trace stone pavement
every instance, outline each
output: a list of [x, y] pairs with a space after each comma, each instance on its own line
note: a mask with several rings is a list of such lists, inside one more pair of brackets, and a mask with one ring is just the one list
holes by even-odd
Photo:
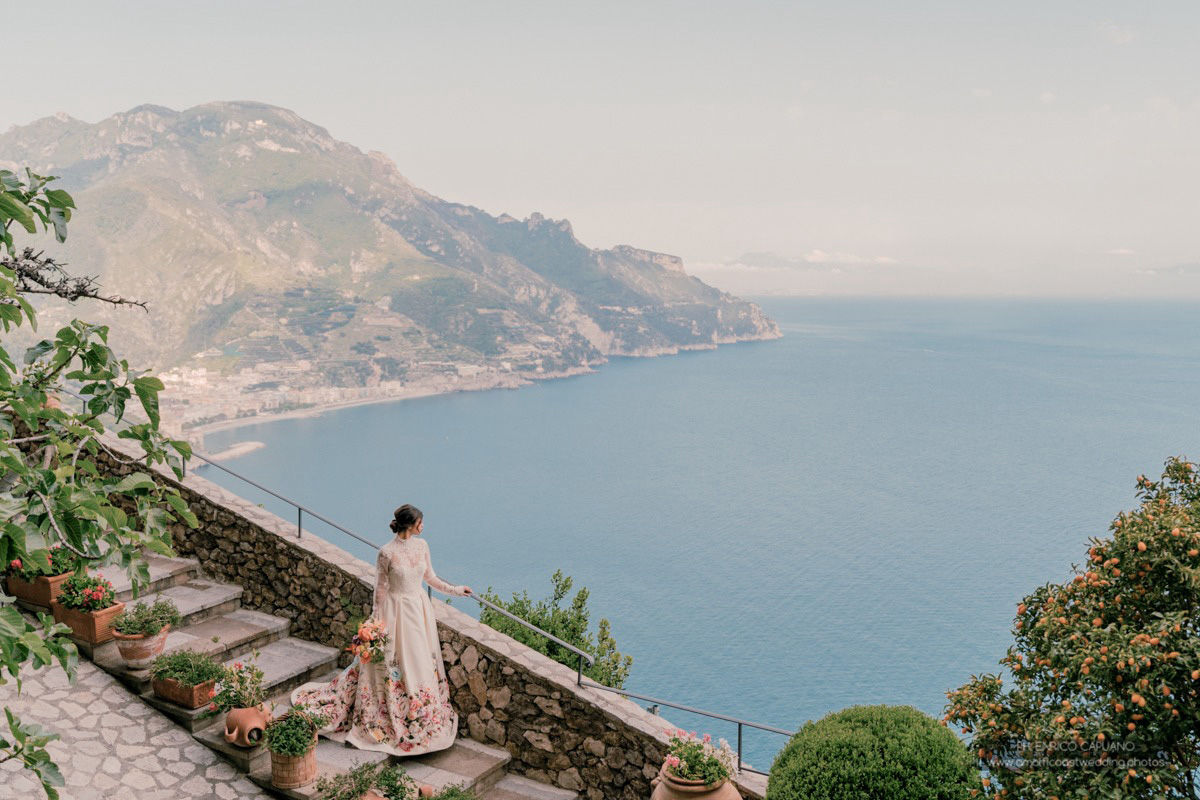
[[[136, 698], [113, 678], [86, 660], [80, 662], [76, 684], [70, 685], [60, 667], [23, 671], [23, 690], [18, 696], [14, 680], [0, 687], [0, 705], [7, 706], [26, 722], [34, 722], [62, 735], [47, 747], [64, 775], [66, 786], [60, 790], [61, 800], [174, 800], [178, 798], [219, 798], [223, 800], [270, 797], [174, 723]], [[34, 800], [45, 797], [38, 782], [13, 761], [0, 765], [0, 800]]]

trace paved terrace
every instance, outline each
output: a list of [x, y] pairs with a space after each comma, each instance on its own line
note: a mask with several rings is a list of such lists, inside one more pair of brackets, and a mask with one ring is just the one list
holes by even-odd
[[[81, 658], [76, 684], [72, 687], [60, 668], [23, 671], [23, 691], [18, 695], [14, 681], [0, 687], [0, 704], [11, 708], [23, 721], [38, 723], [62, 736], [48, 748], [63, 774], [67, 785], [60, 792], [61, 800], [134, 800], [173, 800], [177, 798], [219, 798], [223, 800], [270, 797], [171, 720], [141, 702], [111, 676]], [[29, 800], [44, 797], [40, 784], [14, 760], [0, 766], [0, 800]]]

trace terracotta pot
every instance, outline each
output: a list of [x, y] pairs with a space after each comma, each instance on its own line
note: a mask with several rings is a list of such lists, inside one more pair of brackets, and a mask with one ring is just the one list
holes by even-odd
[[226, 741], [239, 747], [255, 747], [262, 743], [264, 730], [271, 717], [270, 713], [265, 710], [263, 705], [254, 707], [236, 708], [227, 712], [226, 716], [224, 734]]
[[111, 632], [117, 644], [118, 651], [130, 669], [147, 669], [154, 658], [164, 651], [171, 625], [167, 624], [156, 634], [124, 634], [115, 629]]
[[215, 690], [215, 678], [194, 686], [185, 685], [174, 679], [153, 679], [151, 683], [152, 689], [155, 695], [188, 709], [196, 709], [210, 702]]
[[287, 756], [271, 752], [272, 783], [275, 787], [283, 789], [292, 789], [301, 787], [315, 780], [317, 774], [316, 743], [316, 735], [314, 732], [313, 745], [303, 756]]
[[84, 611], [66, 607], [54, 600], [50, 605], [55, 621], [67, 624], [72, 630], [72, 635], [92, 644], [100, 644], [111, 640], [113, 636], [111, 625], [114, 619], [124, 610], [125, 604], [121, 601], [107, 608], [95, 611]]
[[653, 788], [651, 800], [697, 800], [701, 798], [708, 800], [741, 800], [741, 796], [731, 781], [724, 779], [715, 784], [707, 785], [697, 780], [686, 780], [671, 776], [663, 766], [652, 783]]
[[57, 599], [62, 590], [62, 584], [74, 573], [68, 572], [59, 575], [51, 576], [38, 576], [31, 582], [27, 582], [15, 575], [9, 575], [7, 579], [8, 593], [31, 604], [49, 608], [52, 602]]

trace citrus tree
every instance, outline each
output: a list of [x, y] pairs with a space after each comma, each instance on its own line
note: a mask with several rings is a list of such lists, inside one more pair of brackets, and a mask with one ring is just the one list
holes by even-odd
[[992, 797], [1072, 800], [1086, 798], [1198, 798], [1195, 772], [1200, 765], [1200, 556], [1200, 484], [1195, 465], [1179, 458], [1168, 460], [1160, 480], [1137, 478], [1138, 508], [1120, 514], [1111, 525], [1109, 537], [1091, 539], [1086, 561], [1066, 583], [1044, 585], [1019, 603], [1013, 629], [1015, 641], [1001, 662], [1011, 674], [1012, 686], [1006, 689], [999, 675], [973, 676], [971, 682], [948, 694], [945, 722], [959, 725], [988, 776], [982, 791]]
[[[92, 278], [71, 276], [54, 258], [31, 246], [18, 246], [17, 237], [47, 232], [64, 242], [75, 202], [67, 192], [48, 186], [55, 179], [25, 170], [23, 175], [0, 169], [0, 417], [0, 569], [15, 561], [49, 570], [48, 552], [57, 545], [70, 551], [86, 566], [110, 565], [127, 570], [136, 589], [149, 579], [143, 551], [171, 554], [169, 526], [180, 519], [193, 526], [198, 523], [178, 493], [154, 480], [145, 467], [164, 464], [180, 475], [191, 450], [185, 442], [168, 439], [159, 429], [159, 379], [134, 369], [108, 347], [108, 328], [76, 320], [18, 354], [10, 353], [13, 332], [26, 325], [36, 331], [37, 314], [29, 299], [43, 294], [72, 302], [85, 300], [140, 307], [141, 303], [102, 294]], [[21, 613], [12, 598], [0, 591], [0, 684], [15, 679], [19, 691], [22, 670], [59, 666], [73, 678], [78, 656], [65, 627], [43, 613], [34, 618]], [[39, 777], [48, 796], [54, 800], [64, 780], [45, 748], [57, 735], [22, 721], [5, 708], [7, 732], [0, 728], [0, 762], [18, 759]], [[105, 433], [130, 441], [141, 454], [132, 460], [105, 442]], [[145, 419], [133, 422], [126, 417], [126, 407], [135, 397]], [[105, 466], [117, 462], [126, 466], [127, 474], [119, 476]], [[66, 383], [82, 401], [62, 396]]]

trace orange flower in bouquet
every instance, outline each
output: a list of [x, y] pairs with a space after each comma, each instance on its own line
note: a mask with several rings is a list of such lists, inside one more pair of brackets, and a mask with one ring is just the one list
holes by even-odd
[[384, 631], [384, 626], [381, 621], [373, 620], [367, 620], [360, 625], [350, 644], [346, 649], [363, 663], [378, 662], [383, 662], [385, 655], [386, 646], [389, 641], [389, 637]]

